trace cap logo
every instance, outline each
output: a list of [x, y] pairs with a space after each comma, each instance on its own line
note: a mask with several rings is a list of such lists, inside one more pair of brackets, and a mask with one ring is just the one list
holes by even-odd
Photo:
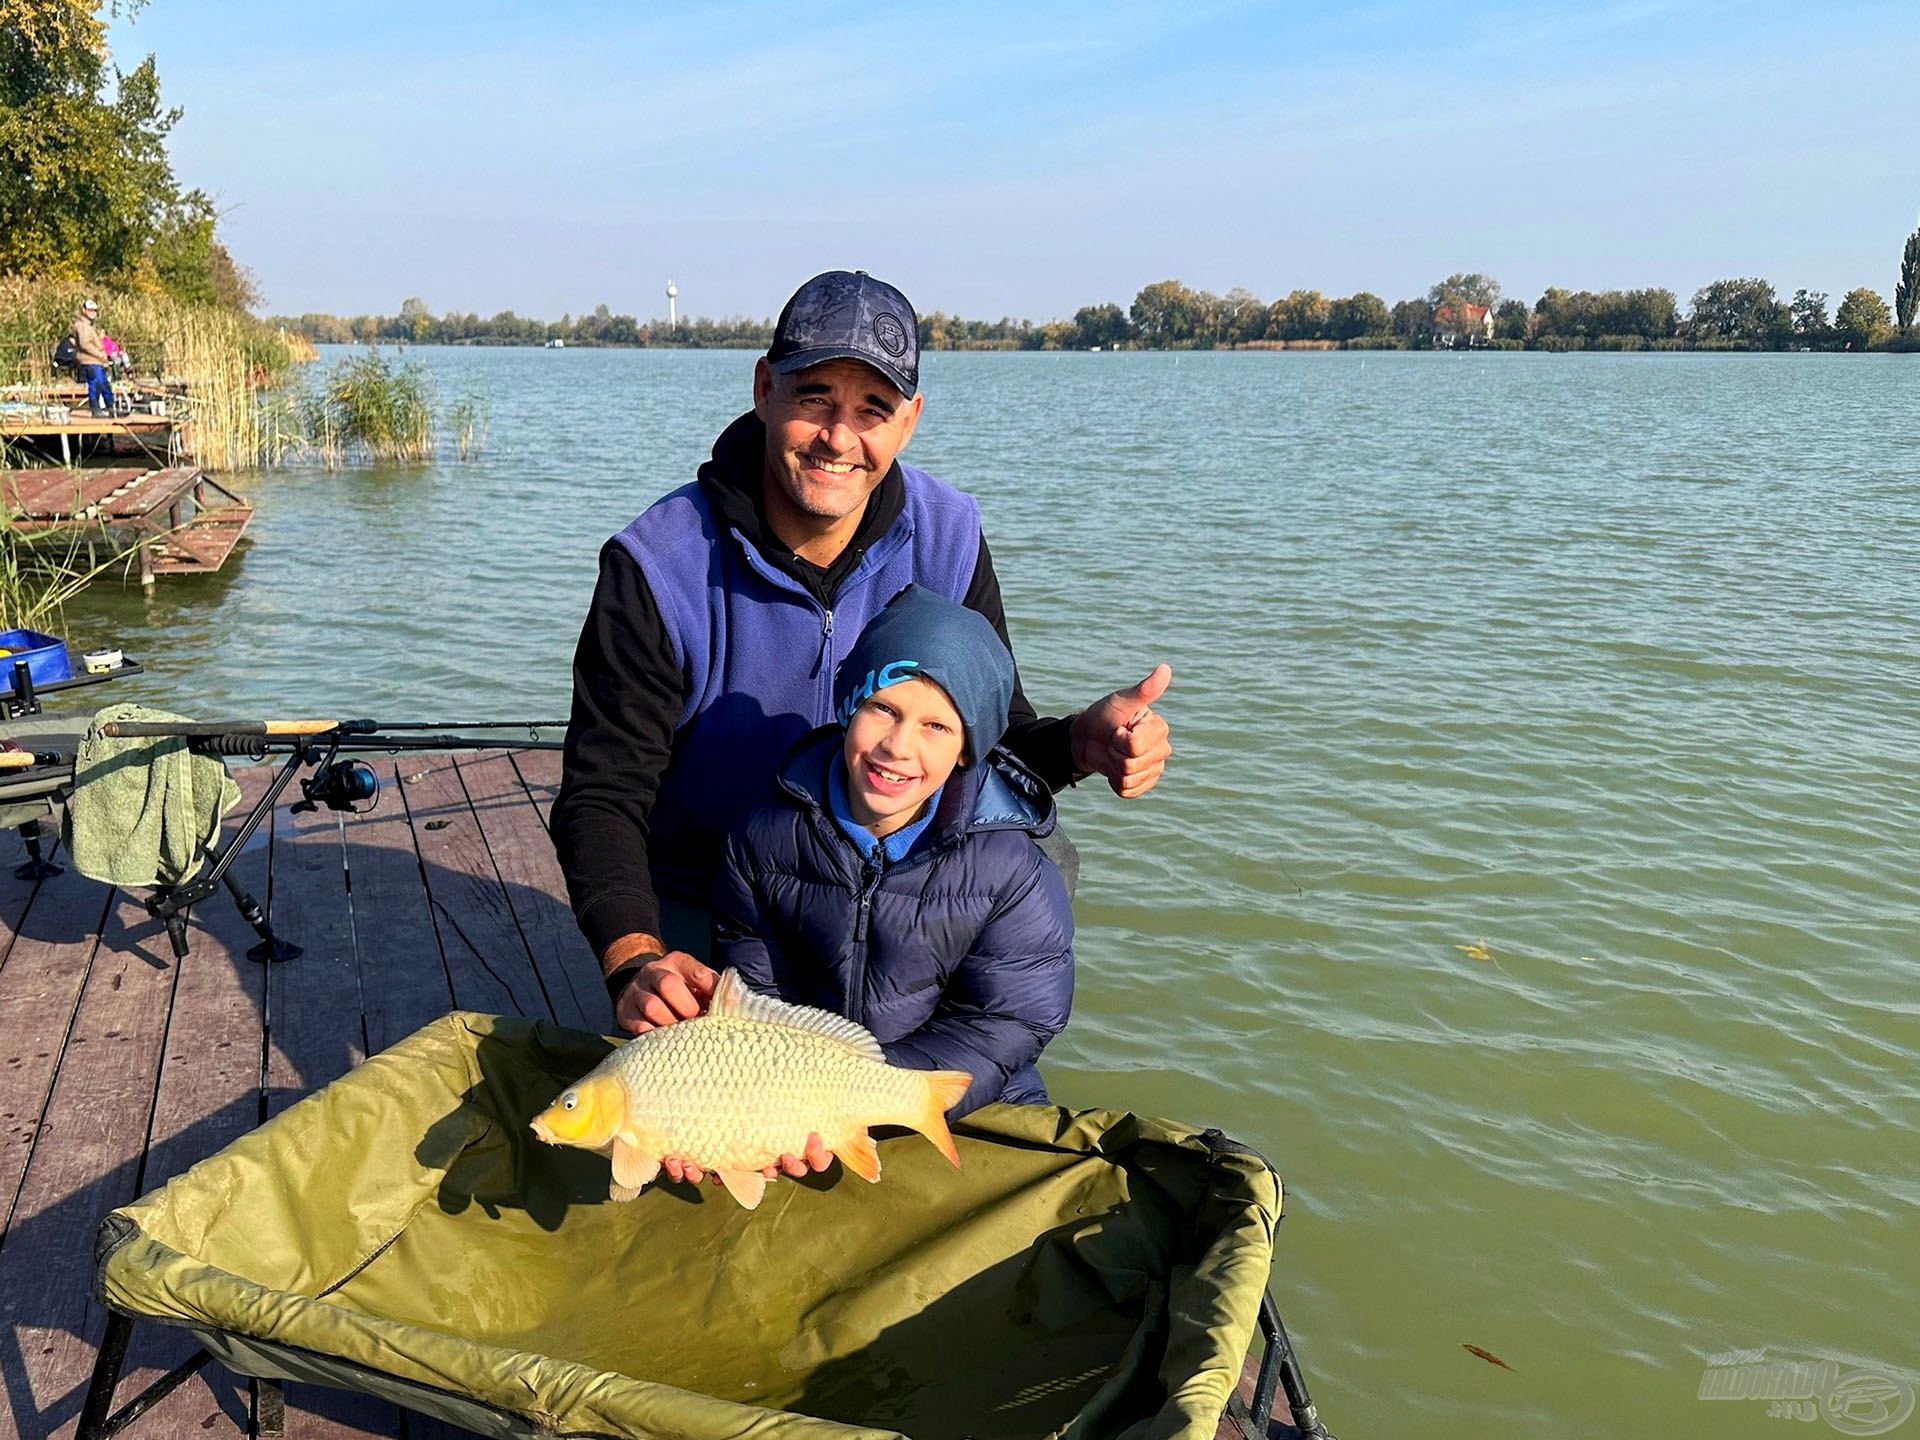
[[897, 359], [905, 353], [908, 342], [907, 331], [902, 321], [890, 312], [880, 312], [874, 316], [871, 326], [876, 341], [887, 353]]
[[912, 673], [920, 668], [920, 662], [912, 659], [903, 659], [890, 662], [876, 671], [871, 670], [854, 685], [838, 707], [837, 719], [843, 726], [849, 723], [855, 711], [876, 693], [913, 677]]

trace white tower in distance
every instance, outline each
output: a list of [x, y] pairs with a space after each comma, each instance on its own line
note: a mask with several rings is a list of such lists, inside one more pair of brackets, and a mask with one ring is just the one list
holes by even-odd
[[676, 313], [676, 301], [678, 293], [677, 287], [670, 278], [666, 286], [666, 294], [669, 306], [669, 330], [675, 328], [677, 324]]

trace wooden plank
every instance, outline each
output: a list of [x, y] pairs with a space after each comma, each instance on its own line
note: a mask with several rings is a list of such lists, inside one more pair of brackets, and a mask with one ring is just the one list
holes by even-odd
[[552, 820], [551, 814], [552, 804], [559, 791], [563, 759], [562, 752], [545, 750], [513, 751], [513, 762], [545, 825], [551, 830]]
[[[301, 798], [293, 787], [275, 807], [270, 917], [277, 931], [303, 948], [299, 958], [268, 968], [267, 1112], [270, 1116], [357, 1065], [366, 1055], [358, 966], [339, 818], [330, 811], [294, 815], [290, 807]], [[399, 1435], [401, 1412], [389, 1403], [361, 1393], [289, 1382], [285, 1387], [286, 1433], [290, 1440], [355, 1440], [359, 1437]]]
[[[16, 828], [0, 832], [0, 967], [4, 967], [7, 955], [27, 907], [33, 895], [37, 882], [16, 877], [13, 872], [29, 858], [26, 847]], [[43, 825], [43, 853], [52, 848], [53, 831]]]
[[7, 472], [3, 481], [10, 508], [33, 518], [48, 519], [68, 516], [97, 504], [116, 491], [139, 480], [147, 472], [138, 468], [120, 468], [79, 470], [53, 469]]
[[0, 433], [21, 437], [100, 434], [111, 435], [138, 432], [166, 432], [180, 423], [176, 418], [147, 415], [132, 415], [123, 417], [70, 419], [64, 422], [4, 416], [0, 416]]
[[400, 767], [411, 779], [401, 788], [423, 864], [433, 918], [458, 1008], [552, 1018], [552, 1009], [516, 922], [491, 854], [450, 756], [404, 757]]
[[136, 490], [116, 498], [116, 503], [109, 508], [115, 518], [139, 518], [185, 495], [201, 477], [202, 473], [198, 466], [171, 466], [149, 472]]
[[219, 569], [241, 540], [253, 516], [253, 508], [248, 504], [199, 513], [183, 528], [164, 535], [152, 547], [152, 565], [156, 573], [207, 572]]
[[[0, 1246], [4, 1246], [22, 1184], [106, 911], [109, 894], [68, 867], [66, 873], [41, 882], [16, 929], [8, 931], [5, 963], [0, 968], [0, 1128]], [[31, 890], [30, 883], [11, 880], [7, 882]]]
[[166, 943], [138, 903], [115, 893], [90, 967], [0, 1254], [0, 1373], [5, 1375], [5, 1402], [15, 1433], [32, 1437], [72, 1433], [105, 1321], [91, 1297], [92, 1237], [104, 1213], [134, 1198], [176, 975]]
[[529, 951], [557, 1020], [575, 1028], [602, 1029], [610, 1022], [606, 993], [596, 962], [568, 907], [564, 882], [548, 832], [508, 754], [487, 752], [458, 759], [458, 772], [500, 878], [515, 921]]
[[[178, 973], [138, 1193], [148, 1193], [256, 1127], [261, 1121], [261, 1080], [264, 1045], [264, 970], [246, 954], [256, 938], [223, 887], [194, 907], [190, 915], [188, 954], [177, 962]], [[216, 1365], [206, 1367], [161, 1401], [142, 1423], [149, 1434], [189, 1434], [207, 1430], [245, 1434], [250, 1424], [250, 1384]], [[170, 1326], [135, 1325], [118, 1392], [123, 1402], [198, 1351], [196, 1341]], [[236, 860], [232, 873], [256, 899], [266, 892], [271, 831], [263, 826]], [[235, 772], [243, 797], [228, 818], [228, 836], [265, 789], [265, 767], [239, 767]]]
[[[407, 756], [397, 766], [389, 760], [376, 764], [384, 790], [374, 811], [346, 819], [348, 882], [352, 903], [367, 1046], [374, 1054], [453, 1008], [452, 993], [433, 922], [406, 806], [397, 793], [403, 767], [420, 768], [416, 757]], [[289, 938], [300, 940], [298, 924], [288, 925]]]

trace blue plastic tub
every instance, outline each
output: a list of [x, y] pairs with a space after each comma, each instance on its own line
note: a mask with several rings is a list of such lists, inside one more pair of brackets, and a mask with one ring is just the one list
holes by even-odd
[[38, 686], [71, 679], [73, 671], [65, 642], [55, 637], [29, 629], [0, 630], [0, 650], [12, 652], [0, 657], [0, 690], [10, 688], [15, 662], [23, 659], [28, 662], [30, 679]]

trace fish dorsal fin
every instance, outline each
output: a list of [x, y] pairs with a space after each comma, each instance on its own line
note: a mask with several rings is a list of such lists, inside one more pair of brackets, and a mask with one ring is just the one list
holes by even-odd
[[796, 1005], [751, 991], [736, 969], [729, 968], [720, 977], [708, 1006], [708, 1015], [727, 1016], [813, 1032], [838, 1041], [854, 1052], [877, 1063], [887, 1063], [880, 1044], [870, 1032], [845, 1017], [823, 1009]]

